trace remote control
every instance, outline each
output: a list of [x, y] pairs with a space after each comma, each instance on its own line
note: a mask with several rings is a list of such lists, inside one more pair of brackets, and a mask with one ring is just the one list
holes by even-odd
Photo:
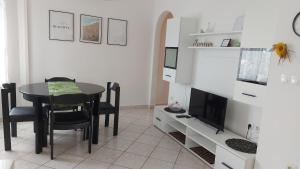
[[190, 116], [186, 115], [178, 115], [175, 117], [180, 118], [192, 118]]

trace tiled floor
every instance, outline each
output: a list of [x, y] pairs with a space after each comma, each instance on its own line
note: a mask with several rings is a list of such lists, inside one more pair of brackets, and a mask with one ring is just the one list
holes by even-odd
[[[18, 138], [12, 138], [12, 152], [4, 152], [2, 123], [0, 129], [0, 159], [15, 159], [15, 169], [51, 169], [53, 168], [60, 169], [126, 169], [130, 168], [135, 169], [210, 169], [205, 164], [166, 135], [157, 129], [152, 124], [152, 119], [153, 115], [152, 110], [146, 109], [128, 109], [120, 111], [119, 136], [112, 137], [112, 128], [104, 128], [104, 117], [100, 116], [100, 144], [92, 146], [92, 154], [87, 153], [87, 141], [83, 142], [81, 138], [82, 134], [81, 131], [55, 131], [54, 150], [55, 160], [50, 160], [49, 152], [49, 148], [44, 148], [42, 154], [34, 154], [34, 136], [32, 123], [18, 123]], [[111, 120], [111, 126], [113, 124]]]

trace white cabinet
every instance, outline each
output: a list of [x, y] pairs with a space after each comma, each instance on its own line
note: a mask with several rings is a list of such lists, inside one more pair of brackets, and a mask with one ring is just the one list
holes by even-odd
[[245, 82], [240, 81], [236, 81], [235, 85], [234, 96], [234, 100], [248, 104], [255, 106], [261, 107], [263, 104], [264, 99], [267, 86], [256, 84]]
[[254, 167], [254, 158], [249, 158], [243, 159], [233, 154], [227, 150], [219, 146], [217, 146], [216, 153], [216, 157], [214, 169], [253, 169]]
[[181, 27], [180, 23], [181, 19], [170, 19], [168, 20], [167, 21], [167, 26], [166, 37], [165, 46], [168, 47], [178, 47], [179, 45], [180, 37], [179, 39], [180, 35], [180, 25]]
[[175, 83], [176, 79], [175, 81], [176, 77], [176, 69], [166, 68], [164, 68], [163, 75], [163, 80], [168, 81], [174, 83]]
[[[227, 130], [216, 135], [216, 129], [194, 118], [177, 118], [175, 114], [169, 113], [164, 110], [165, 106], [156, 106], [154, 109], [153, 124], [158, 128], [164, 132], [193, 154], [200, 159], [206, 164], [212, 168], [217, 169], [253, 169], [254, 165], [255, 158], [255, 154], [249, 154], [241, 152], [234, 150], [226, 145], [226, 140], [234, 138], [241, 139], [245, 139]], [[203, 158], [202, 154], [208, 155], [206, 154], [211, 154], [215, 156], [215, 163], [213, 164]], [[199, 147], [203, 147], [208, 152], [200, 154], [193, 149]], [[182, 137], [186, 140], [182, 143]], [[173, 134], [176, 133], [176, 135]]]
[[[193, 42], [193, 37], [189, 36], [190, 32], [195, 32], [197, 29], [197, 18], [187, 18], [181, 17], [183, 18], [169, 19], [167, 22], [167, 28], [165, 46], [167, 51], [168, 48], [174, 50], [174, 48], [178, 50], [175, 56], [168, 56], [172, 59], [170, 59], [172, 66], [166, 65], [166, 54], [165, 58], [164, 71], [163, 76], [163, 80], [174, 83], [186, 84], [190, 84], [192, 79], [193, 61], [194, 51], [188, 48]], [[172, 62], [172, 61], [176, 60], [176, 63]]]

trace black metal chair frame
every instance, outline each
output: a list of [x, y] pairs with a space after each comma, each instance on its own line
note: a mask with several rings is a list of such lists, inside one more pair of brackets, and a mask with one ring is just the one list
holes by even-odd
[[[113, 84], [111, 87], [112, 82], [108, 82], [107, 84], [107, 88], [106, 101], [104, 102], [100, 102], [99, 107], [99, 115], [104, 114], [105, 114], [105, 127], [108, 127], [109, 125], [109, 116], [110, 114], [114, 114], [114, 121], [113, 134], [114, 136], [118, 135], [118, 131], [119, 115], [120, 97], [120, 87], [118, 83], [113, 83]], [[115, 93], [115, 102], [113, 106], [111, 103], [111, 91], [114, 91]], [[104, 108], [100, 106], [104, 104], [109, 105], [110, 105], [108, 109], [102, 109]]]
[[[11, 136], [13, 137], [17, 137], [17, 122], [22, 122], [33, 121], [34, 123], [34, 130], [36, 129], [35, 125], [36, 117], [36, 113], [32, 106], [32, 110], [33, 109], [30, 115], [25, 113], [23, 116], [21, 112], [18, 116], [16, 116], [10, 115], [10, 111], [17, 108], [23, 109], [21, 108], [31, 108], [29, 107], [16, 107], [16, 84], [14, 83], [5, 83], [7, 84], [3, 84], [3, 89], [1, 89], [3, 116], [3, 122], [4, 138], [5, 150], [10, 152], [11, 148]], [[9, 98], [10, 96], [10, 100], [9, 102]], [[11, 124], [11, 128], [10, 130], [10, 126]], [[10, 101], [10, 106], [9, 104]]]
[[[51, 96], [50, 99], [51, 106], [50, 119], [50, 135], [51, 157], [51, 161], [53, 158], [53, 149], [54, 145], [53, 140], [53, 131], [56, 130], [61, 130], [82, 129], [88, 129], [89, 132], [88, 137], [88, 152], [91, 153], [92, 130], [92, 122], [93, 118], [91, 108], [92, 107], [90, 99], [87, 95], [83, 94], [65, 94], [67, 95], [55, 96]], [[55, 104], [73, 105], [77, 105], [83, 107], [80, 111], [78, 110], [74, 112], [60, 112], [54, 110], [53, 108]], [[74, 113], [79, 113], [87, 115], [88, 119], [88, 120], [79, 122], [73, 119], [75, 115]], [[59, 119], [64, 121], [56, 121], [56, 118], [62, 115], [63, 113], [65, 119]]]

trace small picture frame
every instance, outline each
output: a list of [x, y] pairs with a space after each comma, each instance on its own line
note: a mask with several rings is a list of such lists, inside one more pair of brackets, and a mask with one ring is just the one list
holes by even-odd
[[231, 39], [224, 39], [221, 44], [221, 47], [229, 47], [230, 45]]
[[49, 40], [68, 41], [74, 41], [74, 13], [66, 12], [59, 11], [49, 10]]
[[127, 46], [127, 37], [128, 21], [126, 20], [110, 18], [108, 18], [107, 38], [107, 44], [110, 45]]
[[93, 16], [89, 15], [81, 14], [80, 17], [80, 42], [88, 43], [101, 44], [102, 38], [102, 17]]

